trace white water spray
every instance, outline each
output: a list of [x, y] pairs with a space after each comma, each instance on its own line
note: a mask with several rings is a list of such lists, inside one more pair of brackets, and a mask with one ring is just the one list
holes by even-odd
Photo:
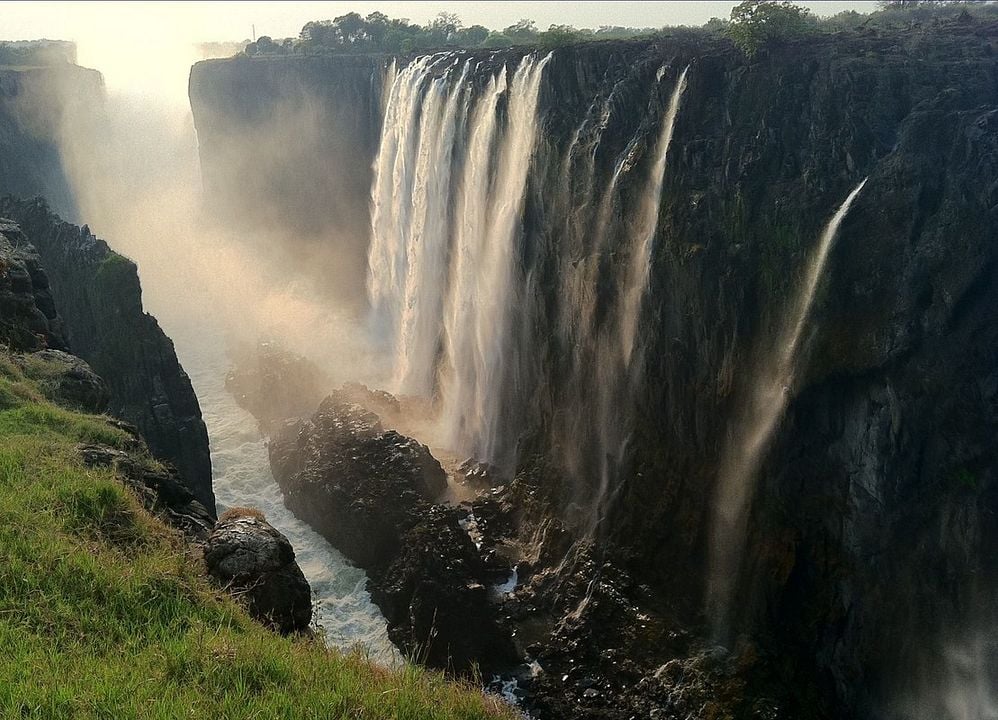
[[809, 262], [804, 280], [778, 339], [776, 360], [758, 373], [746, 406], [739, 415], [721, 457], [714, 508], [707, 594], [708, 610], [716, 637], [725, 642], [729, 631], [732, 598], [743, 558], [748, 515], [758, 469], [770, 441], [786, 408], [796, 372], [797, 351], [832, 244], [842, 221], [868, 179], [864, 179], [848, 196], [832, 217], [821, 235], [816, 252]]

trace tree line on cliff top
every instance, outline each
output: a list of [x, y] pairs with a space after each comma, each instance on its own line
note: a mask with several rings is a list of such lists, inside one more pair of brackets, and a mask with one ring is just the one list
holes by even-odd
[[[621, 39], [654, 35], [668, 29], [607, 26], [591, 29], [556, 23], [541, 31], [533, 20], [525, 19], [498, 31], [479, 25], [464, 26], [457, 14], [442, 12], [423, 26], [402, 18], [390, 18], [382, 12], [373, 12], [364, 17], [354, 12], [329, 20], [317, 20], [306, 23], [298, 37], [275, 40], [265, 35], [246, 45], [244, 52], [248, 55], [371, 53], [407, 54], [424, 50], [451, 48], [499, 48], [517, 46], [552, 48], [583, 41]], [[749, 56], [761, 49], [819, 32], [832, 32], [863, 27], [874, 28], [909, 27], [938, 20], [950, 20], [965, 16], [998, 18], [998, 4], [992, 0], [965, 1], [887, 0], [879, 3], [880, 10], [869, 15], [847, 10], [820, 20], [811, 11], [788, 0], [746, 0], [733, 8], [729, 19], [713, 18], [700, 28], [684, 28], [693, 33], [725, 35]]]

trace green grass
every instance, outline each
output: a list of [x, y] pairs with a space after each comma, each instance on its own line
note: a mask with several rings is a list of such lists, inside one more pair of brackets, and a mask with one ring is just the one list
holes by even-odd
[[87, 469], [76, 456], [75, 445], [84, 440], [125, 447], [126, 436], [97, 417], [70, 412], [48, 404], [36, 384], [0, 353], [0, 718], [292, 718], [416, 720], [436, 718], [512, 718], [512, 712], [474, 688], [412, 666], [395, 671], [374, 666], [359, 655], [329, 651], [318, 640], [281, 638], [253, 622], [237, 604], [211, 587], [200, 573], [200, 562], [175, 534], [145, 512], [111, 469]]

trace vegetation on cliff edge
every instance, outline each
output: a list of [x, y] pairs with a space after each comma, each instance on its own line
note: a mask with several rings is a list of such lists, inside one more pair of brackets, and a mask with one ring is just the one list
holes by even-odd
[[52, 404], [43, 396], [43, 386], [0, 351], [0, 648], [0, 716], [35, 718], [357, 718], [386, 719], [509, 718], [513, 713], [476, 689], [445, 681], [442, 676], [410, 666], [394, 671], [375, 666], [359, 655], [328, 651], [318, 639], [280, 637], [255, 624], [235, 602], [210, 587], [200, 571], [201, 559], [173, 531], [145, 512], [111, 469], [85, 467], [76, 452], [78, 442], [97, 442], [127, 449], [129, 437], [102, 418], [70, 412]]

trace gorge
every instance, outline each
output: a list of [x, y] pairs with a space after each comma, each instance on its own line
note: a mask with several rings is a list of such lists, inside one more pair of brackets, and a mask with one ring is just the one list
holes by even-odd
[[[998, 218], [998, 25], [969, 15], [910, 32], [864, 27], [779, 44], [749, 56], [718, 33], [666, 30], [646, 38], [525, 47], [384, 54], [238, 56], [194, 63], [176, 134], [156, 137], [174, 160], [162, 185], [88, 187], [77, 166], [103, 144], [43, 128], [17, 158], [41, 158], [0, 172], [0, 190], [17, 195], [45, 194], [61, 215], [85, 219], [134, 260], [161, 323], [177, 344], [169, 379], [139, 392], [150, 362], [107, 358], [106, 343], [75, 344], [117, 397], [130, 390], [158, 401], [115, 410], [189, 477], [215, 477], [198, 498], [209, 509], [254, 504], [291, 540], [319, 602], [327, 639], [396, 662], [390, 643], [427, 665], [519, 683], [516, 697], [535, 718], [994, 718], [998, 709], [998, 488], [994, 436], [998, 423], [998, 268], [993, 240]], [[83, 337], [104, 337], [93, 313], [122, 322], [92, 294], [94, 268], [59, 250], [78, 242], [37, 202], [6, 199], [0, 207], [36, 244], [63, 313]], [[222, 384], [236, 349], [263, 340], [288, 352], [241, 385], [260, 395], [240, 408]], [[169, 431], [199, 435], [181, 455], [155, 445], [160, 420]], [[321, 370], [296, 402], [287, 401], [306, 362]], [[112, 125], [103, 111], [74, 101], [91, 129]], [[134, 219], [111, 218], [122, 197], [133, 198]], [[138, 176], [159, 160], [125, 157]], [[130, 262], [123, 272], [134, 300], [138, 275]], [[161, 398], [195, 393], [201, 408]], [[24, 126], [0, 112], [0, 126]]]
[[[949, 634], [970, 608], [995, 607], [986, 548], [996, 529], [984, 510], [995, 499], [987, 432], [992, 416], [986, 356], [993, 343], [988, 185], [994, 72], [989, 40], [956, 24], [919, 39], [920, 69], [905, 64], [915, 40], [872, 32], [782, 47], [750, 61], [721, 43], [682, 37], [573, 46], [546, 53], [470, 51], [397, 60], [349, 56], [334, 72], [330, 59], [239, 59], [201, 63], [192, 72], [191, 91], [206, 177], [226, 172], [212, 158], [231, 154], [240, 137], [312, 97], [329, 106], [329, 135], [352, 138], [347, 156], [327, 155], [326, 172], [341, 172], [371, 195], [368, 287], [374, 338], [392, 359], [386, 389], [427, 399], [438, 419], [424, 443], [492, 466], [496, 480], [540, 500], [574, 542], [550, 551], [560, 572], [585, 577], [580, 590], [529, 594], [550, 577], [520, 572], [521, 592], [556, 617], [574, 619], [597, 656], [601, 642], [592, 629], [601, 593], [620, 594], [600, 566], [626, 573], [624, 599], [669, 630], [701, 628], [659, 653], [653, 669], [711, 647], [712, 623], [735, 657], [763, 653], [785, 695], [824, 697], [821, 714], [850, 711], [880, 717], [936, 681]], [[253, 115], [217, 99], [237, 82], [257, 87]], [[378, 107], [385, 107], [381, 141], [350, 134]], [[533, 102], [525, 76], [540, 67], [533, 118], [522, 113]], [[275, 178], [288, 171], [281, 158], [268, 158], [259, 169]], [[521, 518], [522, 541], [529, 546], [543, 524]], [[776, 704], [802, 716], [816, 712], [783, 697]], [[559, 676], [559, 658], [539, 659], [548, 676]], [[903, 587], [908, 606], [882, 602]], [[619, 677], [599, 694], [628, 693]], [[613, 662], [591, 661], [603, 673], [614, 678]], [[615, 716], [599, 698], [588, 712]], [[712, 592], [720, 593], [723, 609], [709, 609]], [[351, 157], [366, 147], [367, 164]]]

